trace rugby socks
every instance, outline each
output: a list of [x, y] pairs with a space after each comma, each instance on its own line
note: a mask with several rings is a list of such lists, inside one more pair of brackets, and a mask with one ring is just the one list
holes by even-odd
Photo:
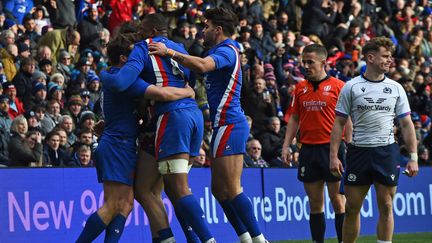
[[377, 243], [392, 243], [392, 241], [387, 241], [377, 240]]
[[[237, 214], [234, 209], [229, 200], [227, 200], [219, 202], [222, 207], [224, 212], [230, 223], [232, 225], [238, 236], [240, 236], [247, 232], [247, 230], [246, 228]], [[240, 238], [241, 242], [243, 241]], [[242, 236], [245, 237], [247, 236]]]
[[342, 241], [342, 230], [343, 224], [345, 213], [339, 213], [341, 214], [335, 213], [335, 227], [337, 235], [338, 242], [341, 243]]
[[176, 211], [181, 213], [177, 216], [184, 217], [185, 221], [189, 223], [202, 242], [212, 242], [214, 239], [211, 233], [208, 228], [207, 224], [204, 217], [204, 213], [202, 209], [192, 194], [190, 194], [181, 198], [177, 200], [176, 205]]
[[117, 215], [117, 216], [113, 218], [113, 219], [106, 228], [105, 241], [103, 242], [108, 243], [114, 243], [119, 242], [121, 236], [123, 232], [126, 220], [126, 219], [127, 218], [120, 214]]
[[87, 220], [85, 226], [79, 237], [76, 242], [77, 243], [87, 243], [91, 242], [97, 238], [104, 230], [107, 227], [98, 214], [95, 211]]
[[231, 202], [231, 204], [244, 225], [252, 238], [253, 239], [258, 236], [262, 235], [260, 230], [256, 219], [254, 214], [252, 204], [244, 193], [241, 193], [235, 197]]
[[314, 243], [322, 243], [324, 242], [324, 238], [326, 225], [324, 213], [319, 213], [317, 214], [310, 214], [310, 221], [309, 219], [310, 228], [312, 236], [312, 239]]
[[187, 243], [201, 243], [200, 239], [199, 238], [195, 233], [190, 225], [188, 224], [183, 215], [180, 214], [183, 213], [179, 211], [178, 212], [177, 207], [175, 207], [175, 211], [177, 218], [178, 221], [183, 231], [187, 241]]
[[156, 238], [152, 238], [152, 243], [160, 243], [160, 241], [158, 237], [154, 237]]
[[159, 238], [158, 238], [160, 243], [174, 243], [176, 242], [173, 235], [171, 228], [166, 228], [158, 231]]

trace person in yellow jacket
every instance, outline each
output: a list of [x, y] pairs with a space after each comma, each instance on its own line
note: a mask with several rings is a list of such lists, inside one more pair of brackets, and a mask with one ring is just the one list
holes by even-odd
[[8, 81], [11, 81], [15, 76], [17, 72], [17, 69], [15, 63], [15, 58], [18, 54], [18, 49], [16, 45], [14, 44], [8, 44], [5, 48], [1, 48], [0, 51], [1, 60], [3, 64], [4, 74], [5, 74]]
[[58, 55], [63, 49], [68, 50], [70, 46], [78, 46], [80, 42], [80, 36], [79, 32], [72, 27], [68, 27], [64, 29], [56, 29], [52, 31], [48, 32], [43, 36], [41, 38], [38, 43], [38, 48], [43, 45], [47, 46], [51, 49], [52, 53], [52, 63], [57, 63], [57, 59]]

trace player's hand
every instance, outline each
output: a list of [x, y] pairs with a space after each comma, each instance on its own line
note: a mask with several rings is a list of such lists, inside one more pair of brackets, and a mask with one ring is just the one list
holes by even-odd
[[419, 170], [418, 163], [418, 162], [414, 160], [410, 160], [407, 164], [406, 169], [408, 172], [408, 176], [411, 177], [418, 175]]
[[341, 162], [338, 158], [330, 158], [330, 163], [329, 167], [331, 174], [339, 178], [341, 178], [344, 171], [343, 166]]
[[282, 162], [285, 167], [290, 167], [294, 164], [291, 163], [293, 162], [292, 159], [293, 157], [291, 151], [289, 147], [283, 146], [282, 149], [281, 156]]
[[101, 120], [96, 123], [95, 124], [93, 128], [93, 132], [95, 136], [100, 137], [102, 134], [104, 130], [104, 120]]
[[158, 42], [153, 42], [148, 45], [149, 50], [149, 54], [152, 55], [158, 55], [164, 57], [168, 55], [168, 49], [165, 45], [165, 44]]
[[193, 99], [195, 99], [195, 92], [193, 88], [188, 85], [190, 84], [186, 83], [185, 88], [189, 91], [190, 95], [189, 97]]

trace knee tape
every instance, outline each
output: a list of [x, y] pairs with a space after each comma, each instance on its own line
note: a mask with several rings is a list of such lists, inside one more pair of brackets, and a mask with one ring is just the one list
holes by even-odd
[[172, 174], [185, 173], [187, 174], [189, 170], [188, 167], [188, 160], [184, 159], [172, 159], [170, 160], [160, 161], [158, 164], [158, 169], [161, 174], [161, 175]]

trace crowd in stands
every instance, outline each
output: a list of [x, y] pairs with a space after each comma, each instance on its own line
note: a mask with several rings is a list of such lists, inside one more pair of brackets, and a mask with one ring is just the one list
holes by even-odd
[[[329, 52], [327, 73], [346, 82], [366, 69], [360, 53], [365, 42], [376, 36], [388, 36], [395, 44], [394, 64], [387, 76], [402, 84], [408, 94], [419, 145], [419, 165], [431, 165], [432, 137], [431, 128], [432, 106], [431, 94], [432, 76], [432, 3], [427, 0], [287, 0], [274, 1], [262, 0], [168, 0], [157, 1], [143, 0], [108, 0], [104, 1], [86, 0], [3, 0], [0, 9], [0, 164], [8, 166], [46, 166], [94, 166], [91, 153], [96, 149], [98, 138], [92, 132], [96, 122], [104, 118], [100, 108], [101, 84], [98, 74], [109, 66], [107, 55], [107, 43], [115, 36], [120, 25], [124, 22], [138, 20], [149, 13], [160, 12], [169, 20], [169, 38], [184, 45], [191, 55], [203, 56], [206, 51], [201, 34], [203, 27], [202, 16], [206, 9], [219, 6], [232, 10], [238, 17], [237, 34], [233, 37], [240, 45], [241, 64], [243, 72], [242, 106], [248, 118], [251, 130], [244, 163], [245, 167], [286, 167], [280, 158], [292, 92], [296, 83], [305, 78], [300, 62], [302, 50], [307, 44], [316, 43], [324, 45]], [[197, 103], [203, 112], [205, 127], [202, 150], [199, 157], [194, 160], [194, 167], [209, 166], [209, 147], [212, 131], [205, 91], [204, 77], [198, 74], [195, 86]], [[402, 159], [406, 154], [403, 142], [396, 125], [394, 130], [401, 148]], [[300, 146], [294, 140], [291, 147], [295, 160]]]

